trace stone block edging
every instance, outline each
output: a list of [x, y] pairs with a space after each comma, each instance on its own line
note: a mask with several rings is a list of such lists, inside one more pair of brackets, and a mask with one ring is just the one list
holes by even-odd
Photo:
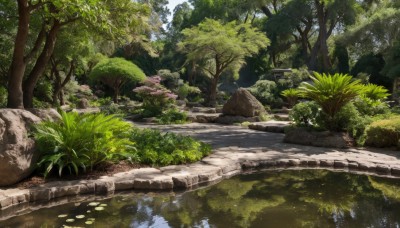
[[393, 166], [386, 164], [352, 161], [347, 160], [299, 158], [256, 160], [244, 160], [236, 161], [228, 159], [214, 158], [206, 157], [203, 161], [188, 165], [182, 165], [162, 167], [158, 169], [154, 168], [147, 168], [137, 169], [126, 172], [118, 173], [112, 176], [104, 176], [96, 180], [57, 181], [47, 183], [37, 187], [26, 189], [8, 189], [0, 190], [0, 211], [17, 205], [38, 202], [44, 202], [63, 197], [79, 196], [86, 194], [103, 194], [112, 193], [117, 191], [136, 190], [174, 190], [181, 189], [185, 190], [212, 183], [243, 173], [267, 169], [308, 169], [312, 168], [327, 169], [333, 169], [358, 173], [370, 174], [389, 177], [400, 177], [400, 166]]

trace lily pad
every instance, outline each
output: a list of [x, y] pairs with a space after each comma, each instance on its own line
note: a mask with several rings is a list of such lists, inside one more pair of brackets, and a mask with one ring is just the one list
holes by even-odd
[[58, 215], [58, 218], [64, 218], [68, 216], [67, 214], [62, 214]]
[[67, 219], [66, 221], [67, 223], [71, 223], [75, 221], [75, 219]]
[[103, 207], [109, 206], [106, 204], [101, 204], [98, 206]]
[[86, 216], [84, 215], [77, 215], [76, 218], [78, 219], [82, 219]]
[[87, 210], [87, 213], [91, 213], [91, 210]]
[[93, 221], [89, 221], [89, 220], [85, 222], [85, 224], [90, 225], [91, 225], [95, 222]]
[[98, 206], [100, 207], [95, 207], [95, 210], [98, 211], [103, 211], [104, 209], [104, 207]]
[[86, 220], [91, 221], [95, 221], [95, 218], [89, 218]]
[[97, 206], [101, 203], [99, 202], [92, 202], [87, 205], [89, 206], [96, 207]]

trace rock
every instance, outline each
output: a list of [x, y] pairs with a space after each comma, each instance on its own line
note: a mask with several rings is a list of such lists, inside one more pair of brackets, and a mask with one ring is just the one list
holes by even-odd
[[29, 136], [28, 131], [32, 125], [41, 121], [39, 117], [26, 110], [14, 109], [1, 109], [0, 112], [0, 186], [5, 186], [14, 184], [25, 178], [31, 174], [36, 164], [39, 154], [35, 150], [35, 144], [33, 139]]
[[38, 117], [42, 120], [56, 121], [61, 120], [61, 115], [56, 111], [58, 110], [52, 109], [41, 109], [31, 108], [33, 109], [26, 109], [33, 114]]
[[100, 113], [101, 111], [101, 109], [97, 107], [96, 108], [92, 108], [80, 109], [73, 109], [72, 112], [77, 112], [79, 114], [91, 114]]
[[262, 104], [247, 90], [243, 88], [241, 88], [236, 91], [223, 107], [222, 112], [223, 114], [228, 115], [237, 116], [252, 117], [259, 116], [263, 114], [267, 114]]
[[215, 121], [216, 123], [223, 124], [228, 124], [228, 125], [237, 123], [250, 122], [259, 122], [260, 120], [260, 118], [256, 116], [257, 117], [250, 117], [238, 116], [222, 115], [224, 116], [219, 116]]
[[347, 133], [337, 132], [327, 132], [329, 131], [321, 132], [311, 131], [307, 129], [303, 128], [294, 128], [287, 132], [284, 139], [284, 143], [290, 143], [303, 145], [307, 145], [319, 147], [338, 148], [348, 148], [354, 146], [354, 141]]
[[85, 98], [81, 98], [78, 102], [77, 104], [77, 108], [80, 109], [86, 109], [90, 107], [89, 101]]

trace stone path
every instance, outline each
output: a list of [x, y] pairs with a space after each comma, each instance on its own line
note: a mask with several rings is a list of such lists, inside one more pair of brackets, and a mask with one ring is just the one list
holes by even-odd
[[192, 136], [198, 139], [211, 144], [213, 148], [213, 154], [194, 164], [164, 167], [159, 169], [153, 168], [144, 168], [116, 174], [110, 177], [104, 176], [97, 180], [51, 182], [35, 188], [27, 189], [0, 189], [0, 209], [22, 204], [26, 204], [30, 202], [45, 201], [61, 197], [88, 194], [95, 194], [108, 193], [116, 191], [137, 189], [142, 190], [161, 190], [182, 188], [187, 189], [197, 185], [217, 181], [250, 169], [279, 168], [314, 168], [318, 167], [366, 172], [390, 176], [400, 176], [400, 152], [385, 150], [375, 150], [353, 149], [343, 150], [296, 145], [282, 143], [283, 134], [256, 131], [238, 126], [225, 126], [221, 125], [192, 123], [185, 125], [173, 125], [163, 126], [136, 124], [140, 127], [149, 127]]

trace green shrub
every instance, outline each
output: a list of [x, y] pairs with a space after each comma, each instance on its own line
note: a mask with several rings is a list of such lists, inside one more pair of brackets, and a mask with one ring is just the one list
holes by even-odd
[[189, 95], [194, 96], [200, 94], [201, 94], [201, 90], [197, 87], [193, 86], [191, 86], [187, 83], [184, 83], [179, 87], [178, 92], [177, 94], [179, 98], [183, 100], [187, 98]]
[[137, 93], [143, 100], [142, 108], [144, 109], [142, 115], [145, 117], [152, 117], [159, 116], [165, 110], [171, 107], [177, 97], [177, 96], [160, 84], [161, 79], [158, 75], [154, 77], [150, 77], [146, 79], [143, 86], [135, 88], [133, 91]]
[[308, 101], [310, 102], [305, 102], [299, 103], [294, 106], [290, 112], [289, 116], [292, 121], [298, 126], [304, 127], [315, 126], [313, 127], [318, 127], [318, 125], [321, 114], [320, 106], [316, 103], [312, 101]]
[[278, 93], [277, 88], [277, 86], [275, 82], [267, 80], [259, 80], [252, 86], [248, 89], [250, 93], [258, 99], [262, 104], [266, 104], [271, 105], [277, 103], [277, 99], [276, 94]]
[[379, 147], [390, 147], [395, 146], [400, 147], [399, 141], [400, 139], [400, 116], [396, 116], [389, 119], [382, 120], [378, 120], [374, 122], [367, 128], [366, 133], [366, 139], [365, 144], [370, 146]]
[[198, 160], [211, 153], [211, 147], [207, 144], [198, 141], [188, 136], [184, 136], [171, 133], [162, 133], [158, 130], [146, 129], [136, 129], [131, 138], [132, 141], [136, 142], [135, 146], [136, 146], [138, 155], [140, 159], [141, 163], [152, 165], [161, 165], [161, 166], [177, 164], [181, 164], [198, 161]]
[[174, 109], [169, 109], [161, 114], [157, 119], [157, 122], [160, 124], [183, 124], [187, 122], [187, 113], [179, 111], [180, 110]]
[[131, 124], [113, 115], [107, 116], [103, 114], [86, 114], [80, 115], [74, 112], [69, 113], [61, 112], [62, 120], [58, 122], [45, 121], [35, 126], [34, 136], [42, 156], [41, 160], [38, 164], [39, 168], [43, 169], [45, 176], [55, 168], [61, 176], [64, 169], [68, 169], [70, 173], [75, 172], [77, 175], [80, 169], [85, 172], [87, 168], [91, 169], [96, 165], [105, 161], [114, 161], [122, 157], [130, 156], [134, 154], [131, 150], [134, 150], [133, 143], [128, 139], [132, 128]]

